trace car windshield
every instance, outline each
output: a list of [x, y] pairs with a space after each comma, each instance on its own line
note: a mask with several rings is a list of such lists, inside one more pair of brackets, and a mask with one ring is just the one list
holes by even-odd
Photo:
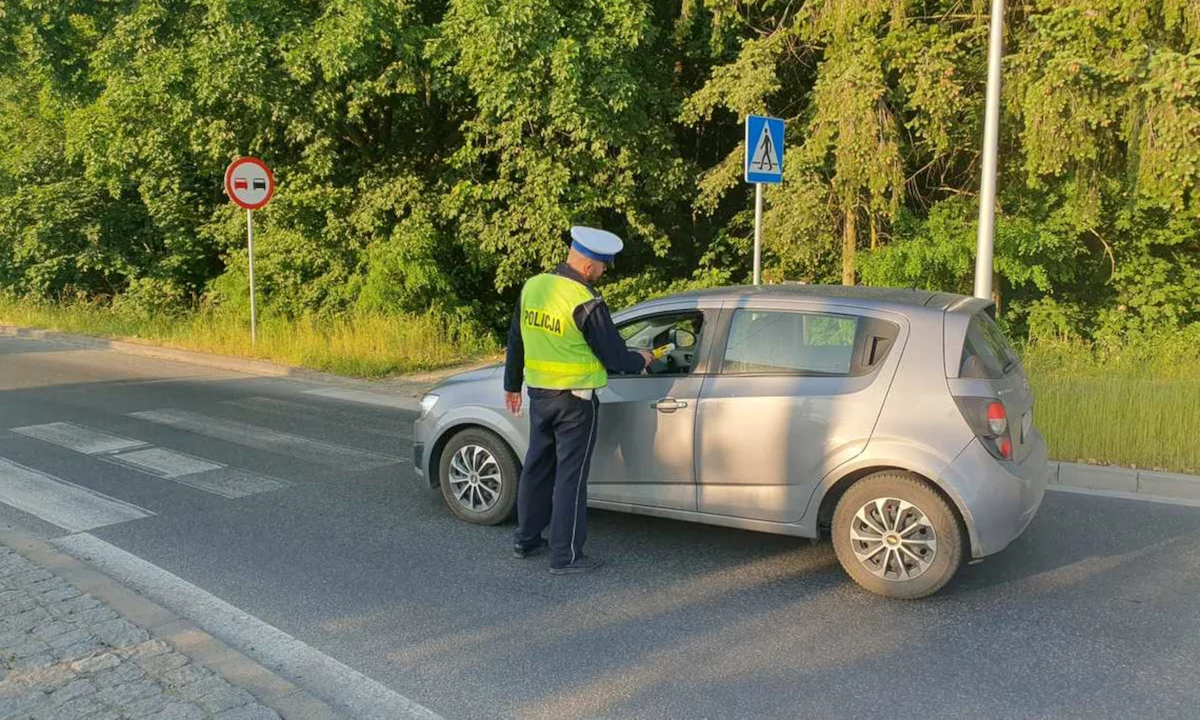
[[649, 320], [640, 320], [621, 327], [618, 331], [621, 336], [626, 342], [627, 346], [648, 349], [650, 339], [653, 333], [647, 332], [651, 324]]

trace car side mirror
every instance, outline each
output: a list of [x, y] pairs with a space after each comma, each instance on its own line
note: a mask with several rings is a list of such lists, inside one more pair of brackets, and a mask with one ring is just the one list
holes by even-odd
[[676, 328], [672, 328], [668, 335], [668, 340], [675, 345], [677, 349], [684, 350], [694, 349], [697, 339], [694, 333], [686, 330]]

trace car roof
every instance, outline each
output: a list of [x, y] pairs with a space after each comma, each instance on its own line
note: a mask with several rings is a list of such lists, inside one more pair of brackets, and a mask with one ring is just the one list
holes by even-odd
[[705, 289], [680, 293], [656, 299], [639, 305], [643, 307], [681, 300], [690, 300], [699, 302], [730, 301], [751, 301], [828, 300], [862, 307], [898, 310], [922, 309], [940, 312], [976, 304], [973, 298], [957, 294], [924, 290], [876, 287], [828, 285], [785, 284], [781, 285], [739, 286]]

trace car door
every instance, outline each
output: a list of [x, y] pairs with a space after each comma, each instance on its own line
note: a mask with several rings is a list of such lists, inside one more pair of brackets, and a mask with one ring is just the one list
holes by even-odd
[[895, 371], [903, 319], [853, 308], [793, 304], [728, 308], [722, 319], [723, 346], [713, 353], [712, 373], [704, 385], [697, 418], [698, 456], [697, 510], [704, 513], [775, 522], [796, 522], [802, 517], [815, 487], [829, 470], [861, 453], [869, 439]]
[[673, 331], [693, 335], [690, 347], [684, 342], [644, 375], [610, 375], [608, 386], [599, 392], [600, 408], [598, 437], [589, 480], [589, 498], [598, 501], [692, 511], [696, 510], [694, 434], [697, 404], [703, 379], [703, 364], [708, 347], [706, 324], [715, 314], [687, 304], [660, 307], [617, 323], [618, 328], [630, 348], [651, 350], [664, 344]]

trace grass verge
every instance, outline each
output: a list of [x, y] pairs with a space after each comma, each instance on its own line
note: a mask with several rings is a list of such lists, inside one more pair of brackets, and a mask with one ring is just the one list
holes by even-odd
[[1187, 473], [1200, 473], [1200, 445], [1195, 441], [1200, 428], [1200, 359], [1184, 345], [1180, 353], [1169, 347], [1133, 350], [1100, 357], [1088, 346], [1047, 344], [1026, 348], [1023, 359], [1035, 396], [1034, 420], [1047, 439], [1052, 457], [1058, 460], [1117, 465]]
[[248, 320], [207, 312], [178, 316], [138, 318], [117, 313], [106, 307], [85, 303], [64, 305], [9, 299], [0, 294], [0, 322], [115, 339], [139, 340], [174, 348], [259, 359], [357, 377], [376, 378], [394, 374], [431, 370], [472, 361], [500, 350], [490, 334], [445, 315], [351, 315], [335, 318], [304, 317], [296, 319], [270, 317], [260, 320], [257, 343], [251, 345]]

